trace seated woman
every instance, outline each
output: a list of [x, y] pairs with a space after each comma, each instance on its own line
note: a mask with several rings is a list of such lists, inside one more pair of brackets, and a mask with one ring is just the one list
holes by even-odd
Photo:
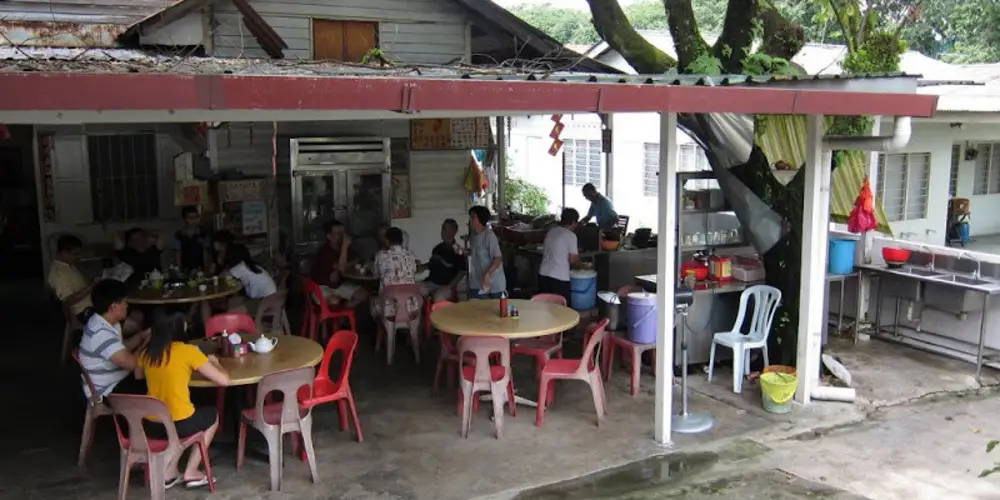
[[[380, 294], [386, 285], [395, 285], [416, 284], [416, 276], [417, 268], [415, 256], [403, 246], [404, 238], [402, 230], [392, 226], [386, 232], [387, 249], [379, 251], [376, 255], [373, 271], [375, 276], [379, 281]], [[372, 314], [377, 319], [383, 317], [392, 318], [396, 315], [395, 301], [377, 299], [372, 301]], [[407, 304], [408, 310], [412, 318], [420, 309], [420, 302], [412, 297]]]
[[261, 300], [277, 292], [277, 287], [273, 279], [268, 272], [253, 260], [247, 247], [243, 245], [234, 244], [229, 246], [226, 256], [225, 273], [235, 278], [241, 283], [245, 300], [234, 296], [230, 301], [229, 312], [244, 312], [254, 317]]
[[[136, 371], [137, 378], [145, 377], [147, 381], [148, 395], [158, 399], [165, 404], [174, 422], [178, 435], [181, 439], [199, 432], [205, 432], [206, 445], [211, 442], [218, 427], [218, 415], [214, 406], [195, 407], [191, 402], [189, 386], [192, 375], [195, 371], [220, 386], [229, 385], [229, 375], [214, 356], [205, 356], [197, 347], [182, 342], [186, 335], [186, 323], [184, 313], [157, 309], [153, 315], [150, 343], [140, 354]], [[178, 471], [179, 454], [168, 466], [165, 478], [166, 488], [170, 488], [183, 481], [188, 489], [207, 486], [208, 480], [204, 472], [200, 472], [201, 456], [197, 448], [193, 446], [188, 456], [187, 465], [183, 474]], [[166, 430], [163, 424], [152, 420], [144, 420], [145, 432], [152, 438], [167, 439]]]

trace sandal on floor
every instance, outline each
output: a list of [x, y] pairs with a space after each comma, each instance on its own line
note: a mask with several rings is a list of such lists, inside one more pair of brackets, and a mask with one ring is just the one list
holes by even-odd
[[182, 475], [179, 475], [174, 478], [169, 480], [165, 480], [164, 486], [165, 490], [168, 490], [180, 483], [182, 479]]
[[[185, 484], [186, 489], [194, 489], [204, 487], [209, 484], [209, 480], [207, 476], [200, 479], [192, 481], [186, 481]], [[212, 481], [216, 483], [218, 481]]]

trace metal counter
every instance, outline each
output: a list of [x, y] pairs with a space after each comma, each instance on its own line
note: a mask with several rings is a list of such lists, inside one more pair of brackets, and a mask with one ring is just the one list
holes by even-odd
[[[764, 282], [741, 282], [733, 280], [725, 282], [709, 281], [700, 282], [694, 291], [694, 301], [688, 311], [687, 325], [689, 342], [689, 364], [703, 364], [708, 362], [714, 333], [730, 331], [735, 323], [738, 312], [740, 293], [748, 287]], [[653, 274], [635, 276], [634, 283], [654, 294], [657, 290], [657, 276]], [[716, 362], [731, 359], [733, 351], [724, 348], [716, 350]], [[680, 335], [674, 335], [675, 345], [675, 365], [680, 366]]]

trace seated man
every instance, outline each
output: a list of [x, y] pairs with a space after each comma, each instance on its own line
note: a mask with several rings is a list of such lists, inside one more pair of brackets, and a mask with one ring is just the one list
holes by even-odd
[[441, 225], [441, 236], [442, 242], [435, 246], [428, 264], [429, 274], [428, 279], [422, 283], [425, 296], [431, 296], [434, 302], [456, 300], [455, 293], [458, 284], [465, 275], [466, 259], [462, 252], [462, 247], [455, 241], [459, 229], [457, 221], [453, 219], [446, 219]]
[[[51, 265], [47, 281], [49, 286], [60, 300], [82, 325], [86, 325], [91, 316], [92, 308], [91, 292], [97, 280], [89, 282], [75, 266], [83, 245], [80, 239], [72, 235], [63, 235], [57, 241], [57, 252]], [[141, 311], [133, 311], [123, 323], [123, 329], [126, 334], [136, 333], [141, 327], [143, 319]]]
[[[403, 233], [399, 228], [391, 227], [386, 231], [386, 240], [389, 246], [387, 249], [379, 251], [375, 258], [374, 265], [374, 274], [379, 280], [379, 292], [383, 293], [385, 286], [415, 284], [417, 268], [416, 260], [413, 254], [403, 247]], [[379, 319], [383, 317], [383, 313], [386, 318], [396, 318], [396, 304], [394, 300], [382, 300], [378, 298], [372, 301], [371, 310], [373, 317]], [[411, 297], [407, 302], [407, 306], [411, 319], [420, 309], [419, 297]]]
[[132, 267], [134, 273], [125, 281], [129, 284], [135, 285], [140, 283], [152, 270], [162, 270], [161, 253], [161, 244], [159, 240], [151, 245], [149, 236], [142, 228], [133, 228], [124, 233], [124, 241], [116, 240], [117, 255], [118, 259]]
[[[103, 398], [110, 393], [129, 394], [146, 394], [145, 384], [135, 378], [134, 373], [137, 365], [136, 356], [148, 343], [151, 332], [147, 330], [127, 338], [123, 337], [121, 325], [128, 315], [127, 288], [124, 283], [113, 280], [102, 280], [95, 284], [91, 293], [94, 312], [86, 323], [79, 347], [79, 356], [82, 367], [89, 375], [96, 389]], [[84, 383], [83, 388], [86, 395], [90, 396], [89, 387]]]
[[318, 250], [313, 263], [311, 278], [324, 289], [324, 293], [331, 304], [342, 304], [346, 308], [352, 309], [368, 298], [368, 294], [363, 287], [343, 280], [342, 275], [349, 267], [357, 263], [357, 258], [351, 247], [351, 240], [345, 233], [345, 228], [339, 221], [331, 220], [325, 226], [327, 241]]

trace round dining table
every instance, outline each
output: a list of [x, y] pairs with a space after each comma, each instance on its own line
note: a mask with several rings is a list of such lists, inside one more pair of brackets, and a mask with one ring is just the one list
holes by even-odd
[[514, 306], [519, 312], [519, 317], [500, 317], [499, 312], [499, 300], [472, 300], [461, 302], [441, 308], [433, 312], [430, 317], [432, 325], [440, 331], [461, 336], [497, 336], [509, 339], [520, 339], [540, 337], [570, 330], [579, 324], [580, 316], [578, 312], [568, 307], [547, 302], [516, 299], [509, 299], [508, 304]]
[[[430, 314], [431, 324], [442, 332], [462, 336], [496, 336], [513, 340], [539, 337], [564, 332], [577, 326], [580, 322], [580, 316], [578, 312], [568, 307], [547, 302], [516, 299], [509, 299], [508, 304], [514, 306], [519, 312], [519, 317], [500, 317], [499, 300], [470, 300], [440, 308]], [[515, 403], [531, 407], [538, 406], [536, 402], [515, 394]], [[486, 394], [481, 400], [487, 401], [492, 398]]]
[[[275, 349], [265, 354], [258, 354], [252, 351], [241, 357], [226, 357], [218, 356], [219, 344], [223, 339], [217, 337], [196, 340], [191, 342], [207, 354], [216, 354], [222, 367], [228, 372], [230, 379], [229, 386], [239, 386], [257, 384], [264, 376], [284, 370], [315, 366], [322, 360], [324, 349], [320, 344], [308, 338], [284, 334], [273, 336], [278, 339]], [[214, 383], [195, 373], [190, 382], [190, 387], [217, 387]], [[244, 340], [251, 342], [258, 337], [249, 335]]]
[[159, 288], [148, 285], [134, 290], [128, 296], [128, 303], [139, 305], [163, 305], [186, 304], [208, 301], [224, 298], [238, 293], [243, 288], [238, 282], [230, 283], [226, 280], [219, 280], [218, 285], [210, 283], [203, 285], [207, 288], [203, 291], [196, 287], [192, 287], [186, 284], [178, 286], [165, 285]]

